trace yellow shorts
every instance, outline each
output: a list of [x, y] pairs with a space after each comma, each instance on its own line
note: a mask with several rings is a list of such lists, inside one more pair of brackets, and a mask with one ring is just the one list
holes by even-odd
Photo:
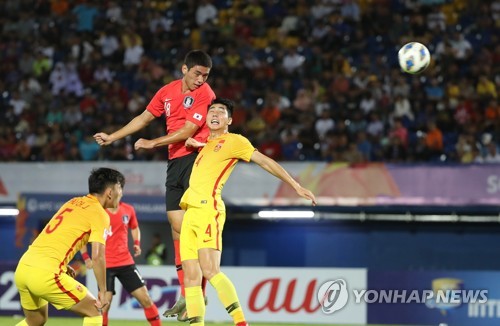
[[204, 248], [210, 248], [222, 251], [222, 233], [226, 217], [226, 213], [223, 211], [218, 211], [211, 209], [188, 206], [187, 210], [184, 216], [180, 236], [180, 255], [182, 261], [194, 259], [198, 259], [198, 250]]
[[56, 273], [35, 267], [23, 264], [19, 264], [15, 272], [15, 282], [20, 294], [20, 303], [23, 308], [29, 310], [36, 310], [50, 303], [59, 310], [64, 309], [69, 309], [82, 300], [87, 295], [88, 289], [82, 284], [70, 276], [66, 274], [57, 275]]

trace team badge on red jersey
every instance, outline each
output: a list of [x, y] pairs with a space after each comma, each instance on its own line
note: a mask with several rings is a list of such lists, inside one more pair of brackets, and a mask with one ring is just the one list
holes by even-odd
[[194, 102], [194, 98], [190, 96], [186, 96], [183, 101], [183, 105], [185, 109], [191, 108], [193, 106]]
[[124, 224], [128, 224], [130, 219], [128, 215], [123, 215], [122, 217], [122, 221]]
[[226, 141], [224, 140], [220, 140], [218, 144], [215, 146], [214, 151], [214, 152], [218, 152], [222, 147], [222, 144]]

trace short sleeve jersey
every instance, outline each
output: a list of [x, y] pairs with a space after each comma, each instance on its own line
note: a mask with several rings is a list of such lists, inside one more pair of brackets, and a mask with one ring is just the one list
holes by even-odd
[[115, 214], [108, 210], [106, 210], [110, 219], [110, 229], [106, 244], [106, 266], [107, 268], [131, 265], [135, 263], [128, 247], [128, 237], [129, 229], [134, 229], [138, 227], [138, 223], [135, 210], [131, 205], [121, 202]]
[[213, 209], [221, 211], [225, 209], [221, 194], [225, 183], [239, 160], [250, 161], [252, 155], [255, 149], [247, 138], [238, 134], [226, 133], [215, 139], [209, 140], [199, 153], [194, 164], [190, 178], [189, 187], [186, 191], [181, 199], [181, 208], [186, 209], [188, 205], [198, 207], [209, 207]]
[[82, 197], [77, 197], [73, 198], [64, 204], [52, 218], [30, 246], [20, 261], [24, 264], [44, 269], [58, 274], [66, 272], [66, 266], [80, 249], [89, 242], [97, 242], [105, 244], [110, 222], [109, 216], [104, 209], [95, 196], [89, 195]]
[[[215, 94], [209, 85], [205, 83], [200, 87], [193, 91], [182, 93], [182, 80], [176, 80], [159, 89], [147, 106], [147, 110], [156, 117], [160, 117], [164, 113], [166, 118], [166, 130], [167, 134], [174, 132], [182, 128], [187, 120], [199, 126], [192, 138], [205, 143], [209, 133], [208, 128], [205, 123], [208, 106], [215, 97]], [[183, 142], [168, 145], [169, 159], [173, 159], [181, 157], [194, 152], [195, 149], [186, 147]]]

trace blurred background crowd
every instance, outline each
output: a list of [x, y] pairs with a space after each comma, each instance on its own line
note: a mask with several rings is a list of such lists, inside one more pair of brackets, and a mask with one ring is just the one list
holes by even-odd
[[[0, 161], [166, 160], [166, 149], [135, 152], [132, 145], [138, 137], [154, 138], [165, 134], [165, 121], [159, 118], [146, 129], [108, 147], [100, 148], [91, 137], [96, 131], [113, 132], [143, 111], [156, 91], [164, 84], [181, 77], [180, 67], [184, 56], [190, 49], [202, 48], [212, 56], [214, 64], [209, 81], [217, 96], [232, 98], [238, 104], [230, 131], [245, 134], [259, 150], [280, 161], [317, 160], [357, 163], [378, 161], [387, 162], [438, 162], [479, 163], [500, 162], [500, 107], [497, 100], [500, 87], [500, 0], [287, 0], [281, 1], [239, 0], [161, 1], [5, 0], [0, 3], [0, 89]], [[397, 63], [397, 50], [408, 41], [418, 41], [428, 46], [433, 58], [431, 65], [422, 75], [402, 74]]]

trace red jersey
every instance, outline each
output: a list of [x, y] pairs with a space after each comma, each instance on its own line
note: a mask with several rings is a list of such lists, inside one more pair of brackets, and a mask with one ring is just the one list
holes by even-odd
[[[182, 93], [182, 80], [178, 79], [168, 84], [159, 89], [147, 106], [147, 110], [156, 117], [160, 117], [164, 112], [166, 116], [166, 128], [167, 134], [174, 132], [182, 128], [185, 124], [186, 120], [192, 122], [200, 127], [192, 137], [201, 142], [206, 142], [209, 134], [209, 130], [205, 123], [208, 106], [215, 97], [215, 94], [209, 85], [205, 83], [200, 87], [193, 91]], [[183, 142], [178, 143], [170, 144], [168, 148], [169, 154], [169, 159], [179, 158], [191, 153], [197, 149], [187, 148]]]
[[106, 209], [106, 211], [110, 218], [110, 231], [106, 243], [106, 267], [109, 268], [130, 265], [135, 263], [128, 246], [128, 237], [129, 229], [134, 229], [138, 227], [138, 222], [136, 216], [135, 209], [131, 205], [121, 202], [120, 203], [118, 209], [115, 214]]

